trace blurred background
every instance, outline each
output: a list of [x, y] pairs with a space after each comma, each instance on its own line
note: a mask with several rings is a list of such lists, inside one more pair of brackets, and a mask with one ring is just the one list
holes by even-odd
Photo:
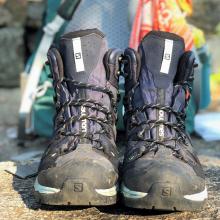
[[[61, 1], [55, 0], [0, 0], [0, 161], [13, 160], [22, 160], [34, 157], [39, 157], [46, 146], [49, 138], [52, 132], [52, 117], [54, 110], [51, 104], [53, 95], [48, 89], [51, 85], [46, 83], [42, 75], [48, 77], [48, 69], [43, 69], [39, 83], [41, 95], [36, 97], [29, 121], [24, 123], [26, 127], [19, 125], [22, 118], [19, 114], [19, 108], [21, 104], [21, 99], [27, 83], [27, 75], [23, 72], [29, 72], [37, 50], [44, 34], [42, 29], [48, 22], [52, 22]], [[193, 25], [192, 30], [194, 38], [194, 43], [193, 50], [195, 50], [200, 64], [198, 70], [196, 70], [196, 80], [194, 100], [195, 102], [188, 111], [187, 120], [187, 130], [191, 133], [194, 144], [202, 160], [210, 160], [209, 157], [220, 158], [220, 49], [220, 7], [219, 0], [192, 0], [193, 10], [189, 12], [189, 9], [183, 7], [184, 1], [181, 9], [182, 13], [187, 14], [186, 19], [188, 25]], [[66, 28], [71, 30], [71, 25], [67, 25], [73, 21], [65, 21]], [[135, 19], [135, 12], [130, 12], [133, 16], [130, 23]], [[122, 119], [118, 126], [122, 131]], [[60, 32], [63, 32], [64, 27], [60, 27]]]

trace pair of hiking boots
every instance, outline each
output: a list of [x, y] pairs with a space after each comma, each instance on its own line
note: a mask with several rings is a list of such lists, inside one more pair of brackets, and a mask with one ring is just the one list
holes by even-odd
[[[204, 174], [200, 163], [192, 148], [189, 136], [186, 134], [184, 124], [186, 108], [190, 97], [195, 63], [195, 58], [192, 52], [184, 52], [184, 40], [175, 34], [157, 31], [153, 31], [146, 35], [140, 44], [138, 52], [130, 48], [123, 51], [116, 49], [108, 50], [105, 36], [98, 29], [89, 29], [66, 34], [60, 38], [59, 48], [51, 47], [48, 53], [48, 59], [52, 74], [57, 114], [54, 121], [54, 135], [42, 158], [34, 187], [36, 195], [42, 204], [59, 205], [89, 205], [100, 206], [115, 204], [117, 200], [117, 193], [121, 193], [123, 202], [126, 206], [136, 208], [166, 210], [195, 210], [201, 208], [207, 197]], [[124, 117], [127, 145], [125, 151], [123, 163], [119, 168], [119, 155], [116, 145], [116, 130], [118, 91], [119, 76], [122, 71], [125, 78], [125, 94], [124, 101], [125, 113]]]

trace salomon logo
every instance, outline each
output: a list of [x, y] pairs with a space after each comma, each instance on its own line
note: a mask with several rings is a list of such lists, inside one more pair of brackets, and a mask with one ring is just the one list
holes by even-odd
[[165, 197], [167, 197], [171, 196], [171, 188], [169, 187], [166, 187], [162, 188], [162, 190], [161, 195]]
[[75, 58], [77, 59], [81, 59], [81, 53], [75, 53]]
[[81, 44], [81, 39], [79, 38], [74, 38], [73, 40], [72, 38], [73, 50], [74, 60], [75, 64], [76, 72], [81, 72], [85, 71], [84, 63], [83, 58], [83, 56]]
[[[160, 125], [159, 128], [159, 137], [165, 138], [163, 137], [165, 136], [164, 129], [164, 125]], [[163, 121], [164, 119], [164, 111], [163, 110], [159, 110], [159, 120]]]
[[83, 184], [81, 183], [74, 183], [74, 192], [83, 192]]
[[173, 40], [165, 39], [164, 52], [162, 61], [161, 66], [160, 72], [166, 74], [170, 73], [169, 72], [170, 67], [171, 63], [173, 48]]
[[165, 54], [164, 57], [165, 60], [170, 60], [171, 58], [170, 54]]
[[[83, 119], [81, 125], [81, 129], [83, 133], [86, 133], [87, 131], [87, 120], [85, 119]], [[81, 116], [85, 116], [86, 114], [86, 110], [85, 106], [81, 106]]]

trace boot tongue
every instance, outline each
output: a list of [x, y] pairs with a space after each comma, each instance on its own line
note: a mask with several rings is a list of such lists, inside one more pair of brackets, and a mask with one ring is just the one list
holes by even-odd
[[138, 107], [144, 104], [152, 104], [171, 105], [172, 94], [173, 90], [173, 83], [175, 76], [177, 72], [178, 63], [181, 56], [184, 52], [184, 42], [182, 38], [174, 34], [165, 32], [157, 31], [152, 31], [143, 39], [139, 47], [139, 53], [141, 57], [141, 69], [139, 77], [140, 91], [142, 94], [143, 99], [141, 101], [137, 95], [137, 98], [136, 103], [138, 103]]
[[[63, 61], [64, 75], [67, 80], [64, 80], [63, 86], [65, 87], [64, 91], [61, 96], [64, 103], [68, 100], [75, 102], [80, 100], [84, 104], [86, 99], [91, 101], [89, 102], [99, 102], [108, 107], [110, 106], [110, 100], [107, 94], [97, 91], [88, 88], [88, 84], [93, 86], [106, 87], [106, 73], [103, 61], [103, 57], [108, 49], [106, 40], [103, 33], [96, 29], [88, 29], [69, 33], [62, 36], [59, 45], [59, 50]], [[63, 114], [66, 121], [71, 117], [76, 116], [85, 116], [105, 118], [105, 114], [96, 110], [86, 107], [83, 104], [79, 106], [68, 106]], [[93, 133], [100, 130], [100, 125], [93, 121], [85, 119], [72, 122], [68, 127], [67, 130], [72, 132]], [[87, 139], [82, 139], [81, 142], [87, 142]], [[86, 86], [81, 88], [82, 83]], [[73, 84], [69, 79], [75, 81]]]
[[[173, 85], [174, 79], [177, 73], [178, 63], [180, 58], [184, 52], [184, 42], [182, 38], [174, 34], [165, 32], [156, 31], [152, 31], [143, 39], [139, 47], [139, 53], [141, 57], [141, 68], [138, 81], [139, 82], [139, 86], [134, 95], [133, 105], [137, 107], [141, 107], [146, 104], [149, 105], [154, 105], [158, 104], [162, 106], [172, 106], [172, 102], [173, 90], [174, 86]], [[170, 115], [165, 111], [154, 108], [147, 108], [145, 114], [140, 114], [138, 121], [145, 120], [144, 116], [145, 117], [150, 120], [155, 120], [170, 121]], [[171, 129], [165, 126], [161, 125], [147, 131], [145, 139], [146, 138], [162, 139], [166, 136], [169, 137], [173, 135]]]
[[[107, 51], [107, 45], [106, 40], [103, 33], [96, 29], [90, 29], [88, 30], [83, 30], [66, 34], [62, 37], [59, 45], [62, 58], [64, 66], [64, 76], [67, 78], [72, 79], [78, 82], [87, 83], [95, 85], [104, 86], [106, 79], [106, 74], [103, 74], [105, 70], [104, 71], [104, 66], [102, 62], [98, 62], [103, 58], [105, 52]], [[71, 83], [67, 83], [69, 91], [73, 92], [74, 88], [73, 88]]]
[[157, 31], [152, 31], [143, 39], [139, 47], [139, 51], [141, 55], [142, 63], [145, 63], [149, 72], [152, 74], [154, 83], [156, 88], [161, 89], [167, 89], [172, 81], [173, 82], [174, 78], [176, 74], [179, 59], [184, 52], [184, 42], [182, 38], [174, 34], [165, 32]]

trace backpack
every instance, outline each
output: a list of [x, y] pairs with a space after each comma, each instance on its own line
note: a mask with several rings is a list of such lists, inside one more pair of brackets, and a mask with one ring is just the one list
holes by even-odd
[[[46, 137], [51, 137], [53, 133], [53, 120], [55, 113], [55, 107], [53, 99], [54, 93], [52, 86], [52, 82], [50, 78], [50, 70], [48, 66], [45, 66], [42, 71], [41, 75], [38, 89], [36, 93], [36, 97], [35, 101], [33, 105], [31, 117], [32, 131], [35, 134]], [[197, 87], [196, 93], [194, 88], [194, 91], [187, 110], [186, 127], [188, 132], [191, 133], [194, 131], [194, 118], [196, 113], [198, 109], [207, 107], [210, 101], [209, 84], [210, 62], [210, 57], [207, 51], [205, 44], [204, 43], [197, 48], [198, 60], [200, 60], [201, 65], [200, 69], [196, 70], [195, 76], [197, 80], [197, 85], [193, 87]], [[132, 30], [130, 40], [130, 46], [135, 49], [141, 39], [141, 36], [145, 35], [150, 29], [146, 30], [146, 26], [141, 26], [141, 16], [143, 5], [140, 5], [144, 2], [147, 3], [151, 0], [139, 0], [137, 7], [130, 7], [133, 8], [137, 8], [133, 22]], [[123, 106], [123, 102], [124, 88], [123, 90], [124, 81], [122, 77], [119, 82], [119, 88], [121, 96], [118, 109], [118, 118], [117, 129], [122, 130], [124, 129], [123, 120], [123, 115], [124, 111]], [[56, 11], [60, 4], [61, 0], [47, 0], [47, 9], [45, 19], [45, 23], [49, 22], [55, 17]], [[187, 45], [188, 49], [192, 49], [195, 39], [194, 35], [190, 34], [186, 40], [188, 41]], [[64, 32], [65, 24], [57, 34], [55, 40]], [[186, 25], [187, 31], [191, 31], [191, 29], [184, 19], [184, 25]], [[177, 5], [174, 5], [177, 13], [181, 12]], [[198, 97], [198, 93], [202, 100], [196, 99], [194, 97]], [[29, 67], [31, 63], [31, 60], [29, 60]], [[157, 25], [159, 25], [157, 19], [154, 19], [157, 21]], [[172, 0], [173, 3], [177, 1]], [[157, 1], [153, 1], [154, 3]], [[131, 1], [132, 6], [132, 0]]]

